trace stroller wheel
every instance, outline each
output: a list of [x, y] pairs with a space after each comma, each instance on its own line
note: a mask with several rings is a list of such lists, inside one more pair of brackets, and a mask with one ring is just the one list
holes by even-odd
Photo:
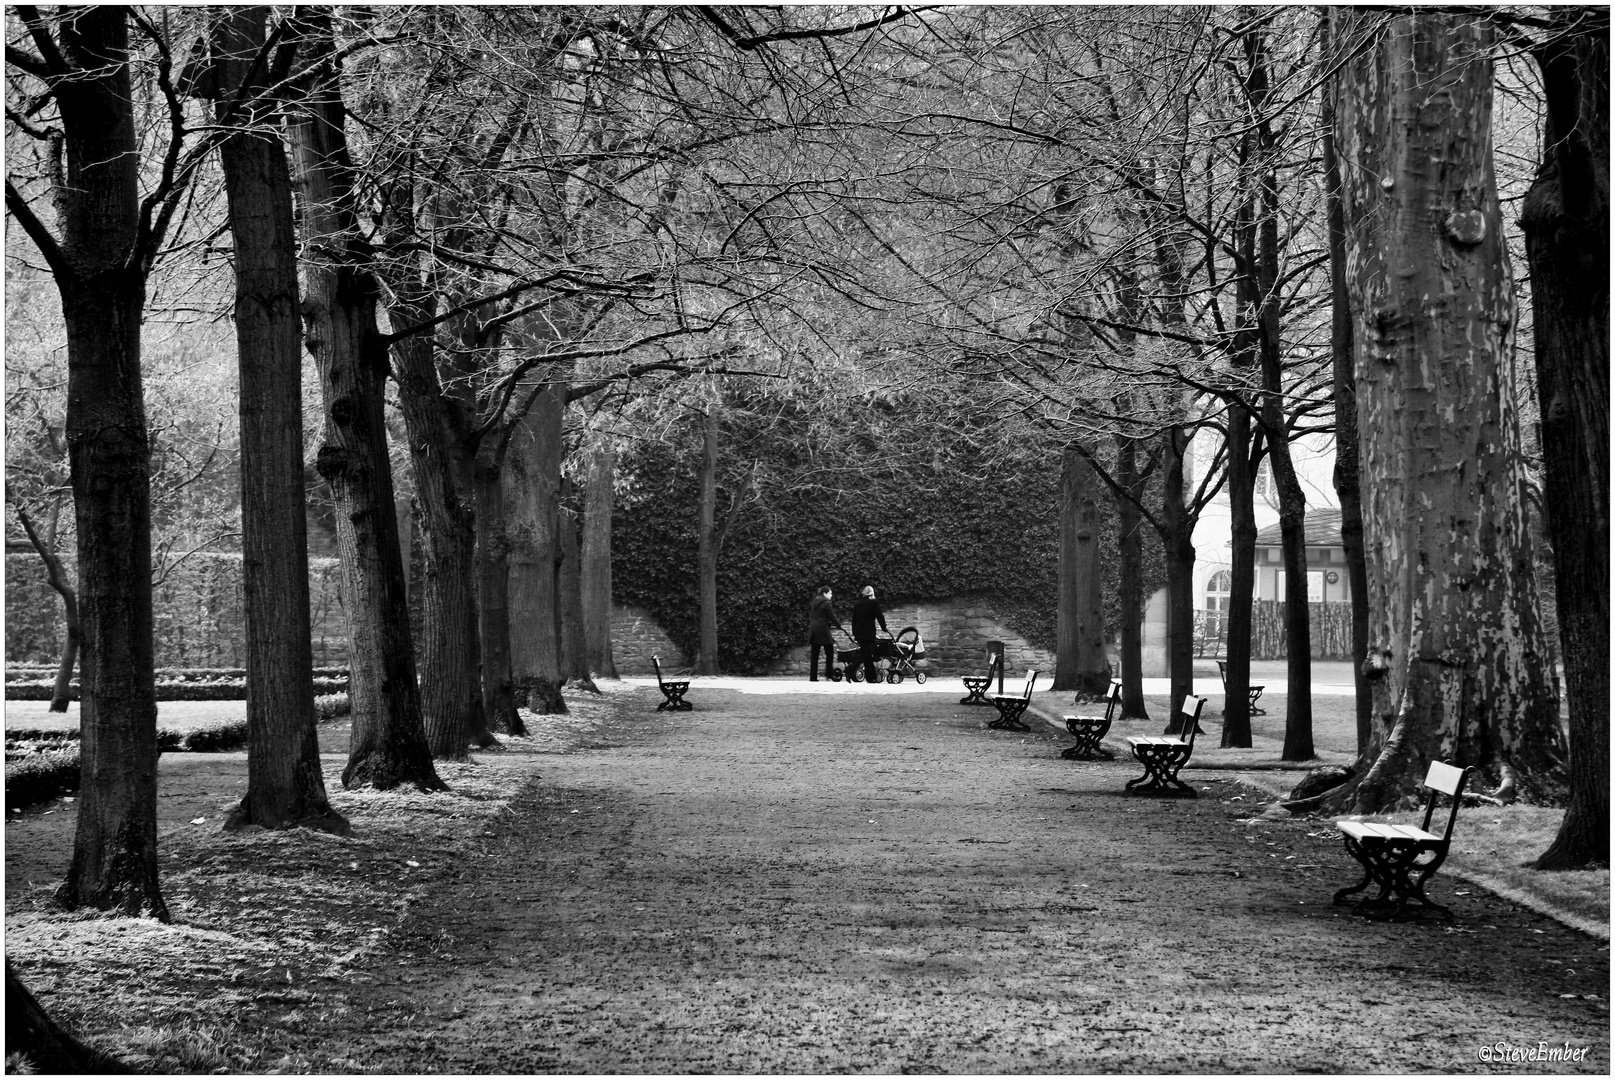
[[915, 678], [918, 685], [924, 685], [927, 679], [927, 675], [924, 671], [916, 672]]
[[829, 674], [829, 680], [832, 682], [838, 682], [842, 681], [842, 673], [837, 669], [832, 668]]
[[901, 673], [895, 670], [887, 671], [886, 680], [889, 684], [898, 684], [902, 682], [903, 676]]
[[847, 675], [849, 681], [859, 683], [864, 681], [864, 674], [859, 667], [853, 666], [849, 668]]

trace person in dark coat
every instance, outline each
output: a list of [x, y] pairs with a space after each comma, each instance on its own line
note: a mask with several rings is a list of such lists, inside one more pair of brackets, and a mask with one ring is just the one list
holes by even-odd
[[851, 632], [862, 653], [866, 680], [872, 683], [879, 681], [879, 674], [875, 665], [877, 645], [876, 626], [883, 632], [888, 632], [883, 613], [876, 599], [874, 587], [866, 585], [862, 590], [862, 597], [854, 605], [851, 616]]
[[834, 662], [835, 644], [831, 632], [832, 626], [839, 629], [843, 626], [831, 605], [832, 591], [829, 585], [821, 586], [810, 605], [810, 628], [809, 633], [810, 655], [810, 681], [818, 681], [818, 659], [820, 648], [824, 650], [824, 671], [827, 679], [831, 677]]

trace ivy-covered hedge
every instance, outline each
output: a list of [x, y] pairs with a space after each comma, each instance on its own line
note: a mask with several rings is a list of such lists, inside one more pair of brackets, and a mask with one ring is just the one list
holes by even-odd
[[[826, 450], [790, 436], [793, 427], [776, 413], [765, 422], [744, 408], [726, 412], [720, 443], [719, 511], [734, 506], [720, 554], [718, 576], [719, 667], [728, 672], [755, 673], [806, 638], [807, 605], [819, 584], [831, 585], [844, 622], [860, 587], [872, 584], [885, 607], [972, 597], [989, 606], [1003, 623], [1039, 647], [1054, 649], [1058, 545], [1059, 452], [1051, 442], [1014, 445], [980, 424], [958, 437], [926, 431], [890, 407], [870, 406], [868, 416], [844, 417], [845, 424], [867, 433]], [[623, 487], [613, 519], [613, 584], [616, 601], [645, 608], [689, 656], [696, 653], [699, 637], [698, 569], [699, 447], [695, 420], [681, 441], [642, 446], [618, 463]], [[1116, 596], [1115, 523], [1106, 499], [1101, 571], [1106, 596]]]

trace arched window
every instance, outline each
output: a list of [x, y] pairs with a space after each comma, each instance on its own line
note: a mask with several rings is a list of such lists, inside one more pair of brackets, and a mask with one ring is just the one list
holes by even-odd
[[1207, 611], [1224, 611], [1228, 610], [1231, 587], [1231, 573], [1225, 569], [1215, 573], [1209, 580], [1206, 587], [1205, 607]]

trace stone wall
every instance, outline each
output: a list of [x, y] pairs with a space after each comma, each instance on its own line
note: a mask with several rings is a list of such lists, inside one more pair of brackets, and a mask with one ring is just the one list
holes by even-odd
[[[943, 604], [894, 606], [884, 610], [887, 626], [894, 635], [909, 625], [918, 628], [926, 651], [924, 670], [933, 677], [952, 677], [986, 671], [986, 642], [996, 640], [1005, 643], [1006, 678], [1013, 679], [1034, 667], [1045, 673], [1053, 673], [1055, 655], [1032, 645], [999, 622], [990, 608], [966, 598]], [[768, 669], [770, 674], [806, 676], [810, 651], [805, 643], [792, 649]], [[840, 612], [845, 625], [850, 617], [850, 605]], [[852, 647], [848, 641], [839, 647]]]
[[688, 668], [693, 664], [643, 609], [614, 604], [611, 622], [613, 658], [619, 676], [655, 674], [650, 657], [659, 656], [665, 672]]

